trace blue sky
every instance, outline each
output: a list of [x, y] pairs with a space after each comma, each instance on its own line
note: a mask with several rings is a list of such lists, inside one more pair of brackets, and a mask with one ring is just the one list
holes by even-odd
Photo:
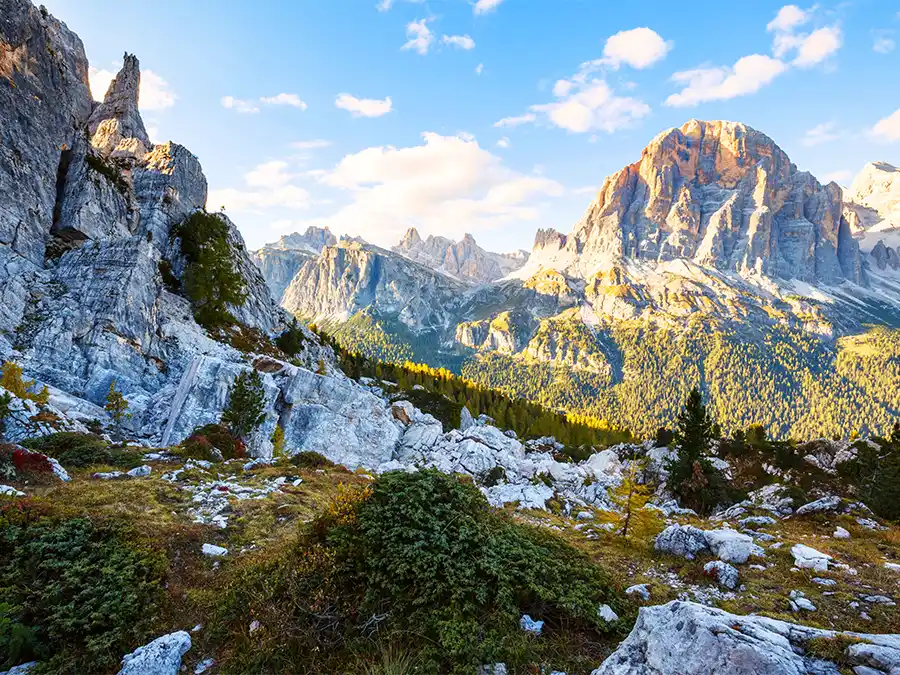
[[868, 160], [900, 161], [900, 3], [895, 0], [859, 0], [798, 6], [775, 2], [613, 2], [609, 0], [289, 0], [156, 0], [152, 3], [116, 0], [44, 0], [47, 8], [83, 38], [97, 90], [120, 65], [123, 51], [138, 54], [144, 73], [141, 110], [153, 141], [178, 141], [199, 157], [210, 184], [210, 210], [225, 206], [252, 248], [312, 224], [329, 225], [335, 233], [358, 235], [383, 246], [395, 243], [408, 226], [456, 238], [468, 231], [491, 250], [529, 249], [538, 226], [569, 232], [605, 176], [638, 159], [644, 146], [659, 132], [694, 118], [739, 120], [770, 135], [802, 170], [846, 184]]

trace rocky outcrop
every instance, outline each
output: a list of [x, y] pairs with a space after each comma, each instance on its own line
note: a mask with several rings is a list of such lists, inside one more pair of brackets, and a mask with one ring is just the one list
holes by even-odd
[[[664, 605], [641, 608], [635, 626], [629, 635], [592, 675], [804, 675], [809, 673], [838, 674], [840, 666], [848, 663], [856, 673], [871, 675], [893, 673], [900, 669], [900, 636], [841, 633], [802, 626], [757, 616], [741, 616], [690, 602], [675, 601]], [[842, 665], [825, 660], [810, 652], [810, 641], [815, 639], [835, 640], [835, 644], [842, 647]]]
[[182, 657], [192, 647], [190, 635], [184, 631], [178, 631], [158, 638], [122, 658], [122, 667], [118, 675], [176, 675], [180, 672]]
[[523, 266], [527, 262], [528, 253], [523, 251], [507, 254], [499, 254], [486, 251], [478, 246], [473, 236], [467, 233], [460, 241], [456, 242], [445, 237], [429, 235], [424, 241], [415, 228], [410, 228], [398, 245], [393, 247], [392, 250], [410, 259], [448, 274], [458, 279], [476, 283], [487, 283], [503, 277]]
[[895, 272], [900, 270], [900, 169], [885, 162], [874, 162], [865, 166], [856, 177], [844, 198], [844, 216], [850, 224], [861, 250], [868, 255], [869, 269], [880, 272]]
[[64, 171], [66, 151], [71, 148], [91, 112], [91, 100], [88, 82], [88, 64], [81, 40], [62, 23], [30, 3], [19, 0], [1, 0], [0, 5], [0, 114], [0, 336], [8, 335], [20, 322], [32, 283], [43, 265], [46, 236], [53, 222], [58, 189], [58, 175]]
[[119, 154], [126, 156], [140, 157], [152, 146], [138, 109], [139, 101], [140, 71], [138, 59], [134, 55], [125, 53], [123, 67], [111, 82], [101, 104], [93, 111], [88, 123], [88, 130], [91, 140], [91, 145], [103, 155]]
[[824, 187], [808, 173], [798, 171], [781, 149], [767, 136], [740, 123], [691, 120], [680, 128], [661, 133], [644, 149], [641, 159], [608, 177], [586, 212], [564, 244], [567, 251], [577, 257], [577, 270], [586, 275], [622, 259], [662, 262], [682, 258], [718, 270], [832, 284], [846, 280], [863, 283], [858, 248], [842, 215], [842, 194], [836, 183]]

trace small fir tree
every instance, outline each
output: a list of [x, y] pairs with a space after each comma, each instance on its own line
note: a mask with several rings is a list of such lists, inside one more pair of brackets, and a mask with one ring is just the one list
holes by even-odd
[[222, 422], [226, 424], [235, 438], [245, 439], [265, 420], [265, 395], [261, 375], [255, 370], [241, 372], [234, 381], [230, 390], [228, 404], [222, 415]]
[[684, 409], [678, 419], [674, 440], [677, 445], [677, 456], [667, 464], [669, 486], [673, 493], [678, 496], [682, 505], [706, 514], [714, 507], [727, 499], [728, 490], [726, 480], [714, 467], [706, 456], [715, 434], [715, 427], [699, 390], [696, 386], [690, 393]]
[[116, 433], [120, 433], [122, 423], [129, 415], [128, 410], [129, 404], [123, 393], [116, 389], [116, 380], [113, 380], [110, 384], [104, 408], [111, 417]]
[[638, 482], [639, 473], [643, 471], [644, 465], [634, 460], [630, 466], [621, 483], [609, 493], [610, 500], [617, 507], [616, 511], [602, 512], [600, 520], [616, 525], [616, 532], [626, 540], [643, 542], [660, 530], [662, 521], [656, 509], [645, 508], [652, 496], [649, 486]]

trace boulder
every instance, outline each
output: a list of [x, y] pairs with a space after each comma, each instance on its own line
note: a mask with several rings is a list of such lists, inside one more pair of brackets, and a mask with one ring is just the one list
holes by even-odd
[[829, 563], [832, 559], [832, 557], [808, 546], [801, 544], [796, 544], [791, 549], [791, 553], [794, 558], [796, 567], [803, 569], [811, 569], [817, 572], [823, 572], [828, 570]]
[[754, 543], [752, 538], [748, 535], [727, 529], [722, 529], [703, 532], [707, 545], [718, 558], [724, 562], [742, 564], [746, 562], [750, 556], [763, 557], [764, 553], [763, 549]]
[[[812, 628], [758, 616], [742, 616], [691, 602], [674, 601], [667, 604], [641, 608], [632, 632], [592, 675], [807, 675], [811, 673], [833, 675], [841, 672], [837, 665], [817, 658], [806, 652], [806, 646], [812, 638], [832, 638], [844, 634]], [[852, 635], [865, 641], [851, 645], [844, 650], [845, 658], [857, 668], [878, 668], [872, 672], [887, 673], [900, 666], [900, 635]]]
[[656, 538], [654, 546], [655, 550], [660, 552], [683, 557], [692, 561], [698, 553], [710, 549], [704, 531], [689, 525], [685, 526], [676, 524], [666, 527]]
[[738, 570], [731, 565], [720, 560], [712, 561], [705, 564], [703, 569], [705, 574], [714, 578], [722, 586], [730, 590], [734, 590], [738, 587], [739, 574]]
[[176, 675], [180, 672], [182, 657], [191, 647], [191, 637], [186, 631], [178, 631], [173, 633], [160, 637], [122, 658], [122, 668], [117, 675]]
[[645, 601], [650, 600], [650, 592], [649, 588], [647, 584], [638, 584], [629, 587], [625, 589], [625, 595], [636, 595]]
[[830, 511], [834, 511], [840, 507], [841, 503], [840, 497], [831, 495], [800, 506], [796, 511], [796, 515], [805, 515], [815, 513]]

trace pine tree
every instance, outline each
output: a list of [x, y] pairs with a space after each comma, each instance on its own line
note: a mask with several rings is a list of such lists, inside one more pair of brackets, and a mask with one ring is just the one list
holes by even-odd
[[616, 532], [627, 541], [631, 537], [633, 541], [643, 542], [660, 529], [662, 521], [657, 510], [645, 508], [652, 495], [649, 485], [638, 483], [638, 473], [644, 469], [637, 461], [631, 463], [629, 470], [624, 476], [621, 483], [609, 493], [610, 499], [617, 508], [617, 511], [607, 511], [602, 513], [601, 521], [613, 523], [616, 527]]
[[258, 427], [265, 419], [265, 395], [261, 375], [255, 370], [243, 372], [237, 376], [231, 387], [228, 404], [222, 415], [222, 422], [226, 424], [235, 438], [244, 439]]
[[727, 484], [723, 476], [716, 470], [705, 456], [714, 436], [714, 425], [698, 388], [694, 387], [690, 393], [684, 409], [678, 419], [674, 440], [677, 445], [677, 456], [666, 466], [669, 473], [668, 484], [673, 493], [678, 496], [682, 505], [702, 513], [707, 513], [718, 504], [727, 499]]
[[128, 411], [129, 403], [122, 393], [116, 389], [116, 380], [113, 380], [110, 384], [104, 408], [109, 414], [113, 422], [115, 432], [118, 434], [121, 430], [121, 425], [125, 418], [129, 416]]

